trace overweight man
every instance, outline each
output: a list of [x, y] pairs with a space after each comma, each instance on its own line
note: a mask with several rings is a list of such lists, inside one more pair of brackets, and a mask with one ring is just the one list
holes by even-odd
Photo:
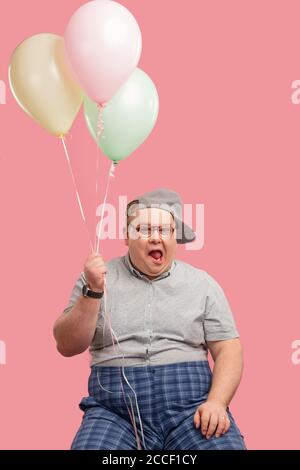
[[[101, 254], [93, 253], [87, 257], [82, 271], [74, 286], [68, 305], [55, 323], [53, 331], [59, 353], [67, 357], [76, 355], [90, 349], [90, 373], [88, 381], [88, 395], [81, 399], [79, 406], [83, 413], [81, 423], [71, 445], [71, 449], [116, 450], [237, 450], [246, 449], [244, 438], [233, 417], [229, 405], [240, 383], [243, 366], [242, 346], [230, 306], [221, 287], [215, 279], [205, 271], [176, 258], [177, 244], [190, 243], [196, 238], [193, 230], [182, 221], [182, 200], [175, 191], [160, 188], [137, 197], [126, 206], [127, 221], [125, 243], [128, 249], [125, 255], [106, 262]], [[213, 371], [209, 366], [208, 350], [214, 361]]]

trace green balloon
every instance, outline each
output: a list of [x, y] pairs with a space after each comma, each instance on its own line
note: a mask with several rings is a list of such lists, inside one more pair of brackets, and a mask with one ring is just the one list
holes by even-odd
[[106, 105], [102, 111], [103, 125], [104, 129], [98, 140], [97, 138], [99, 110], [97, 104], [88, 97], [84, 95], [84, 115], [87, 126], [92, 136], [107, 157], [112, 161], [117, 162], [126, 158], [144, 142], [151, 132], [156, 122], [159, 108], [159, 98], [155, 85], [148, 75], [137, 67], [135, 70], [112, 98]]

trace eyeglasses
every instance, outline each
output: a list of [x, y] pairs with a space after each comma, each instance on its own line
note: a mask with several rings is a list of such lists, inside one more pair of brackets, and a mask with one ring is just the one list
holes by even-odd
[[154, 226], [155, 225], [143, 224], [139, 224], [135, 229], [139, 234], [141, 238], [149, 238], [153, 235], [155, 230], [158, 230], [160, 238], [165, 239], [169, 239], [173, 236], [175, 229], [172, 225]]

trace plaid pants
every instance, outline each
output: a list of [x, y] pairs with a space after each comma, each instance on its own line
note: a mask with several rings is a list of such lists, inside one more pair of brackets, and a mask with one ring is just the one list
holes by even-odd
[[[245, 441], [229, 409], [227, 411], [231, 424], [228, 431], [216, 439], [214, 435], [209, 439], [202, 435], [201, 428], [196, 429], [193, 422], [194, 415], [197, 408], [202, 402], [206, 401], [211, 384], [212, 374], [208, 361], [201, 361], [181, 362], [161, 365], [127, 366], [123, 368], [130, 387], [123, 376], [121, 367], [114, 367], [92, 366], [88, 384], [89, 396], [82, 398], [79, 407], [84, 413], [80, 427], [71, 445], [72, 450], [137, 450], [137, 444], [133, 426], [128, 411], [128, 407], [131, 411], [130, 400], [133, 407], [135, 420], [142, 448], [148, 450], [246, 450]], [[138, 409], [142, 423], [144, 442], [142, 438]], [[124, 393], [126, 398], [126, 404], [124, 398]]]

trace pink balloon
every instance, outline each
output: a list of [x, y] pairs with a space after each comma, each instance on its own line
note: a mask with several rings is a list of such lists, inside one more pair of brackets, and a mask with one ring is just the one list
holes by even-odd
[[104, 103], [110, 100], [123, 83], [127, 80], [138, 64], [141, 55], [142, 43], [141, 31], [137, 22], [129, 10], [120, 4], [112, 0], [93, 0], [83, 5], [71, 16], [64, 35], [65, 51], [69, 64], [73, 70], [78, 82], [89, 97], [98, 103]]

